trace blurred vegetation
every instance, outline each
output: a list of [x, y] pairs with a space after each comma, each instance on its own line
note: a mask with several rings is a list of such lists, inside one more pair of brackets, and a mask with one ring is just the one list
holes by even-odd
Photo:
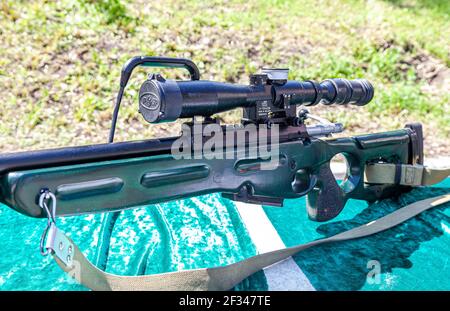
[[[0, 151], [106, 142], [114, 96], [117, 91], [121, 66], [129, 57], [137, 55], [159, 55], [192, 58], [199, 66], [204, 79], [246, 83], [249, 75], [264, 66], [289, 66], [291, 79], [368, 78], [376, 88], [375, 98], [368, 106], [347, 108], [339, 107], [314, 107], [313, 111], [336, 121], [343, 122], [348, 129], [347, 133], [386, 130], [401, 127], [408, 121], [420, 121], [426, 124], [427, 143], [432, 145], [429, 152], [450, 154], [448, 139], [450, 132], [450, 2], [443, 0], [296, 1], [292, 0], [247, 1], [162, 1], [90, 0], [32, 1], [2, 0], [0, 6], [0, 81], [1, 89], [0, 124]], [[117, 131], [117, 140], [138, 139], [175, 134], [178, 128], [171, 125], [148, 126], [137, 113], [137, 91], [149, 70], [141, 69], [132, 79], [124, 100]], [[226, 122], [236, 122], [240, 114], [235, 111], [219, 115]], [[169, 78], [185, 77], [184, 71], [159, 70]]]

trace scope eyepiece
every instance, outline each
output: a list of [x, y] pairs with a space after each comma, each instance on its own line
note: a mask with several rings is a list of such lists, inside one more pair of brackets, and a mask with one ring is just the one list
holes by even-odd
[[146, 121], [153, 123], [174, 121], [179, 118], [188, 118], [196, 116], [210, 116], [216, 113], [222, 112], [237, 108], [244, 108], [244, 118], [251, 122], [262, 123], [271, 120], [281, 122], [295, 118], [297, 105], [311, 106], [320, 103], [327, 105], [336, 104], [340, 105], [351, 104], [361, 106], [370, 102], [374, 95], [374, 88], [367, 80], [361, 79], [352, 80], [340, 79], [328, 79], [320, 83], [313, 81], [287, 81], [287, 69], [279, 69], [274, 75], [274, 70], [267, 69], [262, 74], [252, 75], [250, 79], [250, 85], [243, 85], [202, 80], [190, 81], [182, 81], [166, 80], [159, 75], [152, 75], [142, 84], [139, 94], [139, 110]]

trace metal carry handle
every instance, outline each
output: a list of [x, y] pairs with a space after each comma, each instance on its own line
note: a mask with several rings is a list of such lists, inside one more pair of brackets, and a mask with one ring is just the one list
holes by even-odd
[[198, 68], [195, 63], [188, 59], [178, 58], [161, 57], [143, 56], [137, 56], [128, 60], [124, 65], [121, 72], [120, 87], [113, 113], [112, 120], [108, 142], [111, 143], [114, 141], [114, 137], [118, 114], [124, 91], [127, 84], [134, 69], [139, 66], [156, 67], [181, 68], [184, 68], [188, 70], [191, 76], [191, 80], [200, 80], [200, 73]]
[[200, 73], [198, 68], [195, 63], [188, 59], [180, 58], [159, 57], [143, 56], [137, 56], [128, 60], [124, 65], [121, 72], [120, 86], [125, 88], [133, 71], [137, 66], [157, 67], [180, 68], [184, 68], [188, 70], [191, 76], [191, 80], [200, 80]]

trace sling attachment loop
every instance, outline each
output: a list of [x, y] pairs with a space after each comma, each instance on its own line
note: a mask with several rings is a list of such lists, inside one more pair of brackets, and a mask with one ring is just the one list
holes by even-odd
[[56, 225], [56, 206], [57, 200], [55, 195], [47, 189], [41, 193], [39, 200], [39, 206], [45, 211], [47, 218], [47, 224], [40, 239], [40, 252], [44, 257], [50, 253], [57, 257], [69, 267], [72, 266], [74, 247], [73, 243], [65, 236], [63, 232], [58, 229]]

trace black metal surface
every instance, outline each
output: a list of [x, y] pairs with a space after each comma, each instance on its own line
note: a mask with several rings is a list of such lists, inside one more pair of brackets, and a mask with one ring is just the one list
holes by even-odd
[[159, 67], [163, 67], [186, 68], [189, 72], [191, 76], [191, 80], [200, 80], [200, 73], [198, 68], [195, 63], [188, 59], [178, 58], [161, 57], [145, 56], [137, 56], [128, 60], [124, 65], [122, 69], [121, 75], [120, 86], [125, 87], [134, 69], [139, 66]]
[[126, 86], [132, 73], [135, 68], [139, 66], [160, 67], [173, 67], [177, 68], [181, 67], [185, 68], [190, 72], [191, 76], [191, 80], [200, 80], [200, 73], [197, 66], [189, 59], [176, 58], [160, 57], [141, 56], [137, 56], [128, 60], [124, 65], [121, 72], [120, 85], [113, 112], [111, 126], [108, 141], [111, 144], [114, 140], [115, 130], [122, 99]]
[[[410, 188], [393, 185], [366, 185], [363, 180], [365, 164], [382, 159], [395, 163], [408, 163], [410, 146], [410, 128], [376, 135], [377, 144], [362, 146], [358, 142], [358, 137], [337, 138], [332, 140], [308, 139], [299, 138], [280, 142], [275, 164], [270, 170], [262, 168], [264, 159], [249, 159], [234, 148], [234, 157], [226, 158], [175, 159], [171, 154], [170, 149], [162, 150], [163, 144], [152, 142], [154, 149], [148, 143], [135, 150], [130, 143], [109, 144], [80, 153], [81, 147], [35, 153], [33, 158], [25, 157], [23, 153], [10, 155], [8, 163], [20, 163], [21, 170], [13, 170], [3, 174], [1, 181], [2, 192], [1, 199], [4, 203], [24, 214], [35, 217], [42, 217], [42, 210], [35, 202], [41, 189], [48, 189], [58, 196], [58, 215], [75, 215], [96, 212], [106, 212], [220, 191], [231, 199], [254, 203], [281, 205], [283, 199], [299, 197], [308, 194], [308, 210], [312, 219], [323, 221], [333, 218], [342, 210], [348, 198], [373, 200], [401, 193]], [[338, 186], [328, 167], [330, 160], [338, 153], [344, 154], [349, 164], [348, 174], [343, 184]], [[59, 198], [64, 192], [57, 192], [68, 185], [75, 189], [75, 195], [68, 199]], [[45, 155], [51, 155], [53, 160], [39, 164]], [[3, 172], [19, 165], [3, 165]], [[123, 180], [123, 186], [118, 190], [118, 183], [109, 181]], [[0, 163], [4, 163], [9, 158], [3, 154]], [[117, 156], [122, 159], [103, 161]], [[63, 158], [70, 154], [77, 157]], [[100, 156], [101, 149], [107, 153]], [[27, 166], [35, 169], [23, 169]]]
[[173, 141], [177, 138], [167, 138], [154, 140], [125, 142], [121, 142], [110, 144], [103, 144], [73, 147], [67, 147], [55, 149], [31, 151], [24, 152], [0, 154], [0, 176], [9, 171], [18, 171], [27, 169], [53, 167], [56, 166], [78, 164], [111, 160], [126, 158], [156, 155], [169, 152]]
[[[169, 154], [174, 141], [180, 137], [170, 137], [158, 139], [101, 144], [42, 150], [0, 154], [0, 176], [10, 171], [18, 171], [26, 169], [40, 168], [96, 162], [136, 157], [140, 157], [164, 154]], [[281, 128], [279, 132], [279, 143], [306, 137], [307, 137], [305, 126]], [[270, 143], [270, 131], [267, 131], [267, 142]], [[224, 136], [224, 142], [223, 146], [226, 147], [228, 143]], [[233, 147], [237, 140], [236, 136], [233, 140]], [[244, 143], [249, 144], [248, 137]], [[200, 138], [205, 140], [209, 137], [204, 137]]]

